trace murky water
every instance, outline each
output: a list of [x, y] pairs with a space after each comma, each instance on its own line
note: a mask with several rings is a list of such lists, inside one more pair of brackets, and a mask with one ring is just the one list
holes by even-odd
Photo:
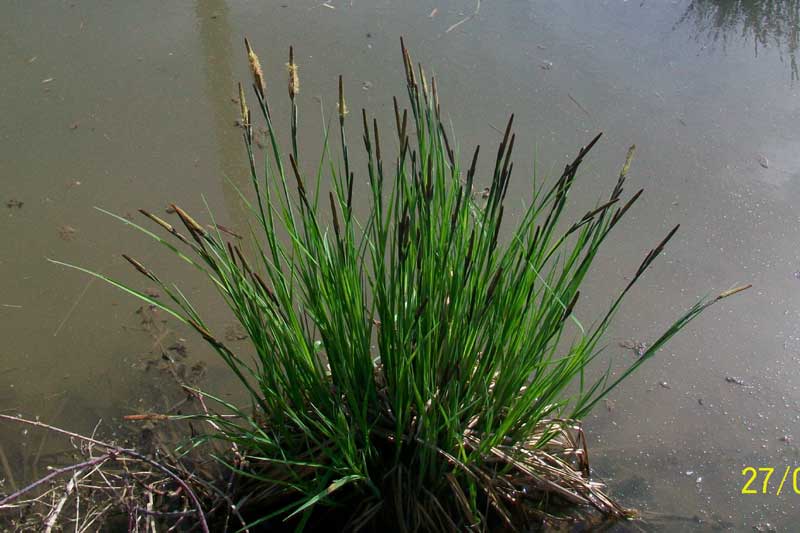
[[[405, 35], [417, 58], [437, 74], [444, 101], [464, 148], [493, 142], [510, 111], [518, 115], [517, 189], [521, 194], [534, 161], [541, 172], [556, 169], [599, 129], [605, 132], [574, 201], [583, 207], [610, 187], [630, 143], [639, 146], [629, 188], [646, 187], [646, 193], [598, 265], [579, 313], [585, 320], [621, 287], [648, 248], [678, 221], [682, 231], [628, 301], [608, 341], [609, 351], [624, 359], [636, 355], [619, 345], [646, 341], [700, 295], [752, 281], [754, 289], [707, 312], [611, 398], [587, 423], [595, 468], [625, 502], [645, 510], [647, 528], [670, 530], [792, 529], [800, 517], [800, 495], [787, 488], [779, 495], [743, 495], [743, 467], [800, 467], [800, 273], [800, 154], [798, 54], [798, 2], [682, 0], [671, 2], [485, 1], [479, 4], [449, 0], [403, 2], [354, 0], [261, 2], [207, 1], [179, 3], [5, 2], [0, 9], [0, 346], [0, 410], [42, 417], [79, 430], [158, 404], [151, 355], [186, 338], [187, 367], [206, 362], [206, 385], [226, 392], [226, 372], [194, 335], [169, 323], [148, 328], [133, 299], [86, 277], [45, 262], [48, 257], [79, 263], [145, 288], [118, 254], [128, 252], [183, 287], [220, 329], [229, 322], [204, 284], [135, 232], [93, 209], [96, 205], [124, 215], [143, 207], [159, 212], [172, 200], [200, 212], [203, 194], [224, 225], [244, 226], [235, 185], [247, 186], [240, 136], [236, 126], [235, 81], [248, 79], [241, 37], [247, 35], [259, 49], [272, 84], [283, 91], [286, 49], [294, 43], [301, 69], [304, 144], [310, 154], [319, 146], [320, 100], [328, 114], [335, 109], [336, 74], [344, 74], [352, 110], [364, 106], [389, 121], [392, 95], [403, 94], [398, 38]], [[42, 443], [15, 428], [1, 428], [0, 447], [16, 467]], [[17, 477], [31, 474], [20, 465]]]

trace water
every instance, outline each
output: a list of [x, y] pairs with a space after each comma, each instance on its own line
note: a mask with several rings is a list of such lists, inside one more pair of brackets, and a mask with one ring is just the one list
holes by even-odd
[[[169, 322], [143, 332], [137, 303], [120, 292], [45, 261], [52, 257], [94, 268], [143, 288], [147, 287], [118, 255], [126, 251], [169, 279], [176, 279], [220, 331], [230, 322], [204, 284], [135, 232], [93, 209], [96, 205], [124, 215], [143, 207], [160, 213], [171, 200], [199, 213], [203, 194], [224, 225], [245, 227], [235, 186], [247, 186], [237, 115], [235, 81], [249, 79], [241, 39], [246, 34], [259, 50], [273, 92], [284, 92], [285, 51], [294, 43], [300, 67], [303, 145], [310, 154], [319, 146], [320, 100], [328, 116], [335, 108], [336, 75], [344, 74], [350, 109], [368, 108], [390, 127], [391, 96], [403, 94], [398, 38], [402, 32], [417, 58], [436, 74], [462, 148], [495, 143], [508, 113], [517, 113], [516, 193], [522, 193], [535, 160], [538, 170], [551, 174], [599, 129], [606, 135], [590, 159], [576, 203], [583, 209], [611, 187], [629, 144], [638, 146], [629, 188], [647, 191], [599, 262], [577, 314], [586, 320], [620, 288], [648, 249], [677, 222], [683, 227], [664, 255], [629, 298], [608, 341], [609, 352], [624, 360], [636, 355], [619, 345], [647, 341], [699, 296], [750, 281], [755, 288], [708, 311], [586, 421], [594, 468], [625, 503], [644, 509], [648, 528], [670, 530], [789, 528], [800, 518], [793, 489], [774, 495], [742, 495], [744, 467], [800, 467], [798, 419], [800, 415], [800, 280], [800, 221], [795, 207], [800, 199], [800, 103], [797, 78], [798, 2], [483, 1], [477, 14], [448, 33], [447, 29], [475, 12], [475, 2], [330, 1], [150, 3], [7, 2], [0, 9], [0, 236], [0, 409], [51, 420], [77, 430], [90, 430], [98, 418], [109, 420], [159, 404], [157, 371], [144, 371], [160, 344], [186, 338], [186, 367], [206, 363], [206, 386], [228, 393], [225, 371], [192, 333]], [[21, 477], [40, 440], [5, 425], [0, 431], [0, 444]]]

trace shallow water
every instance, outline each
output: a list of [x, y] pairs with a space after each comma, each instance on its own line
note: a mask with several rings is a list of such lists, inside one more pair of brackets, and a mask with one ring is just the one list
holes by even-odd
[[[294, 43], [301, 71], [304, 143], [311, 155], [319, 144], [320, 100], [326, 117], [335, 109], [336, 75], [344, 74], [350, 109], [368, 108], [390, 126], [391, 95], [403, 96], [398, 38], [404, 34], [416, 58], [435, 73], [464, 153], [477, 143], [492, 145], [509, 113], [515, 112], [518, 137], [516, 193], [523, 194], [535, 160], [538, 171], [550, 175], [599, 129], [606, 135], [591, 157], [575, 202], [582, 210], [611, 188], [630, 143], [638, 145], [629, 188], [647, 191], [597, 265], [577, 314], [585, 319], [607, 302], [651, 246], [677, 222], [683, 227], [662, 258], [628, 299], [608, 340], [609, 352], [623, 360], [636, 355], [619, 345], [647, 341], [701, 295], [751, 281], [755, 288], [706, 312], [625, 385], [586, 423], [594, 467], [622, 500], [645, 511], [647, 530], [788, 529], [800, 519], [793, 490], [774, 495], [743, 495], [743, 467], [799, 467], [800, 363], [800, 223], [796, 208], [800, 195], [800, 103], [797, 78], [798, 2], [484, 1], [474, 17], [447, 31], [475, 11], [475, 2], [439, 1], [222, 2], [179, 3], [7, 2], [0, 10], [0, 299], [0, 408], [82, 430], [155, 405], [154, 371], [144, 371], [157, 345], [187, 339], [187, 366], [206, 362], [208, 386], [226, 392], [226, 373], [192, 333], [168, 323], [144, 332], [138, 304], [125, 294], [44, 260], [49, 257], [77, 263], [146, 288], [119, 256], [125, 251], [180, 285], [220, 329], [230, 322], [204, 284], [132, 230], [93, 209], [95, 205], [125, 215], [143, 207], [160, 213], [172, 200], [195, 212], [203, 210], [202, 194], [225, 226], [245, 227], [235, 186], [248, 186], [237, 119], [236, 81], [248, 79], [241, 37], [247, 34], [259, 51], [272, 87], [283, 92], [286, 49]], [[22, 477], [24, 458], [41, 442], [6, 425], [0, 429], [0, 445]]]

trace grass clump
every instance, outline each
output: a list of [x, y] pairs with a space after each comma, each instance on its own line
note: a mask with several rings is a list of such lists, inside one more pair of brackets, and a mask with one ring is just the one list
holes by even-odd
[[[298, 160], [297, 113], [298, 70], [292, 54], [289, 61], [290, 150], [281, 149], [259, 58], [247, 43], [257, 110], [265, 121], [268, 144], [264, 163], [257, 161], [251, 111], [240, 85], [241, 120], [254, 189], [252, 249], [248, 254], [222, 231], [208, 230], [178, 206], [173, 206], [187, 234], [146, 210], [141, 213], [164, 230], [176, 244], [137, 227], [207, 274], [248, 335], [256, 356], [241, 358], [215, 336], [183, 295], [133, 258], [125, 258], [173, 301], [168, 306], [118, 282], [107, 280], [195, 328], [233, 371], [249, 394], [252, 406], [244, 409], [214, 397], [220, 414], [204, 414], [215, 429], [204, 437], [233, 445], [236, 456], [221, 457], [241, 479], [238, 505], [249, 510], [250, 526], [285, 523], [300, 528], [325, 520], [343, 529], [389, 528], [404, 531], [455, 531], [523, 528], [552, 519], [564, 510], [593, 510], [618, 519], [632, 514], [606, 497], [591, 477], [579, 420], [705, 308], [739, 289], [694, 304], [625, 370], [590, 380], [585, 370], [600, 354], [600, 342], [622, 300], [675, 233], [677, 226], [649, 253], [605, 313], [586, 327], [574, 315], [582, 284], [600, 248], [642, 191], [624, 200], [623, 190], [633, 148], [608, 196], [570, 226], [561, 219], [580, 165], [600, 136], [594, 138], [551, 184], [534, 183], [529, 205], [510, 230], [501, 231], [513, 168], [513, 115], [496, 152], [485, 199], [474, 196], [479, 148], [464, 170], [442, 118], [436, 84], [402, 47], [409, 107], [394, 103], [396, 121], [391, 144], [364, 110], [360, 118], [367, 174], [353, 168], [345, 96], [339, 79], [338, 128], [326, 129], [324, 152], [315, 173], [306, 173]], [[355, 214], [354, 182], [369, 182], [369, 211], [359, 221]], [[400, 147], [389, 156], [388, 145]]]

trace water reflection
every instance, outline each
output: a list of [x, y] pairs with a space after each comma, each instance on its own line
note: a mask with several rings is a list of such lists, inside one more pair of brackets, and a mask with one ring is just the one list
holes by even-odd
[[800, 80], [800, 71], [797, 60], [800, 36], [800, 0], [691, 0], [677, 25], [694, 22], [697, 40], [705, 40], [713, 44], [721, 43], [723, 47], [734, 40], [752, 41], [756, 58], [762, 48], [773, 47], [778, 50], [782, 62], [789, 64], [791, 81]]
[[217, 148], [217, 167], [228, 215], [243, 228], [246, 223], [242, 217], [245, 212], [236, 188], [247, 191], [249, 183], [244, 150], [242, 144], [241, 136], [234, 127], [234, 121], [237, 116], [238, 105], [232, 105], [232, 98], [236, 93], [236, 87], [233, 63], [234, 53], [232, 43], [234, 33], [231, 26], [229, 8], [225, 0], [205, 0], [195, 2], [195, 12], [197, 20], [199, 37], [205, 62], [206, 86], [206, 95], [212, 111], [214, 141]]

